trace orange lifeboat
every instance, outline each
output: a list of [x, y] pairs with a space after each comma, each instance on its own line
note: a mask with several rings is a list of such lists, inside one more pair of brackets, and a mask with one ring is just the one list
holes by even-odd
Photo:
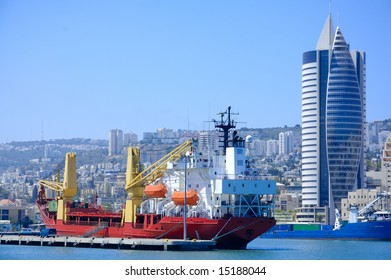
[[[187, 191], [186, 194], [186, 205], [196, 205], [199, 199], [199, 197], [196, 191], [191, 189], [192, 190]], [[184, 192], [178, 191], [177, 191], [172, 194], [171, 198], [173, 201], [175, 205], [184, 205]]]
[[167, 192], [167, 189], [163, 183], [160, 183], [156, 185], [150, 185], [146, 186], [144, 190], [144, 194], [150, 198], [164, 198]]

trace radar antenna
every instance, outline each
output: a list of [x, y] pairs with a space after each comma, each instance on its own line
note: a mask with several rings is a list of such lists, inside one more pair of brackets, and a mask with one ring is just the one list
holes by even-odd
[[220, 141], [222, 144], [221, 148], [223, 148], [223, 154], [225, 155], [229, 140], [228, 141], [229, 133], [230, 129], [235, 128], [236, 128], [236, 123], [235, 121], [231, 119], [231, 115], [238, 115], [238, 113], [232, 113], [231, 110], [231, 106], [229, 106], [227, 110], [224, 112], [217, 113], [220, 115], [220, 121], [215, 120], [211, 120], [215, 123], [215, 128], [217, 128], [220, 130], [218, 131], [222, 133], [222, 136], [220, 136]]

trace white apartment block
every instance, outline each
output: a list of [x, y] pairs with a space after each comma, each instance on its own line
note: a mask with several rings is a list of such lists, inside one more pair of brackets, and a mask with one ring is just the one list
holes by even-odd
[[124, 139], [123, 135], [123, 131], [119, 129], [114, 129], [109, 131], [109, 155], [116, 155], [121, 153], [122, 151]]
[[290, 153], [293, 152], [294, 140], [293, 132], [292, 131], [289, 131], [285, 132], [281, 132], [279, 135], [279, 155], [285, 155]]
[[382, 175], [382, 183], [383, 191], [391, 192], [391, 134], [389, 134], [387, 140], [384, 145], [384, 150], [383, 150], [381, 167]]

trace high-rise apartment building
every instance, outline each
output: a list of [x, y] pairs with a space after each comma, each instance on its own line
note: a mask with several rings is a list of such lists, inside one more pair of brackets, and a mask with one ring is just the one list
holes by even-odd
[[257, 156], [264, 156], [266, 153], [266, 141], [264, 140], [259, 139], [255, 139], [253, 142], [254, 155]]
[[390, 194], [391, 190], [391, 134], [389, 134], [387, 139], [384, 145], [384, 148], [382, 158], [382, 164], [381, 168], [382, 172], [382, 185], [383, 191], [389, 192]]
[[267, 140], [266, 143], [266, 155], [267, 157], [271, 157], [277, 155], [278, 153], [278, 147], [279, 141], [277, 140], [273, 140]]
[[292, 152], [293, 152], [294, 140], [293, 132], [291, 131], [286, 131], [288, 132], [283, 132], [279, 133], [279, 154], [282, 155], [286, 155]]
[[119, 129], [114, 129], [109, 131], [109, 156], [114, 155], [120, 154], [122, 150], [123, 146], [124, 137], [123, 136], [123, 131]]
[[212, 154], [219, 149], [219, 133], [216, 131], [203, 131], [199, 133], [198, 140], [198, 146], [199, 150], [203, 152], [204, 154], [208, 153]]
[[130, 132], [128, 133], [124, 133], [124, 140], [123, 144], [124, 146], [128, 146], [136, 144], [138, 142], [138, 138], [137, 134], [133, 133], [134, 132]]
[[339, 27], [334, 31], [331, 17], [329, 15], [320, 36], [316, 49], [303, 53], [302, 72], [302, 207], [328, 207], [330, 218], [334, 217], [334, 208], [341, 209], [341, 199], [347, 197], [348, 193], [364, 187], [364, 166], [366, 103], [366, 60], [364, 51], [350, 50]]

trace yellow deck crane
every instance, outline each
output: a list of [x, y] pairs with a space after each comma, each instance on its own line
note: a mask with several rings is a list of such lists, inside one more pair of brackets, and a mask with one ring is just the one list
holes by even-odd
[[124, 222], [129, 222], [134, 223], [136, 219], [137, 208], [139, 208], [143, 199], [143, 192], [146, 185], [151, 184], [163, 176], [163, 174], [167, 169], [167, 163], [179, 160], [185, 153], [191, 149], [193, 145], [193, 139], [189, 139], [178, 146], [172, 151], [150, 166], [142, 171], [140, 171], [140, 152], [139, 148], [133, 147], [129, 147], [128, 152], [126, 175], [126, 179], [125, 190], [128, 194], [128, 199], [126, 200], [125, 209], [122, 220]]
[[55, 191], [57, 196], [57, 219], [60, 220], [66, 221], [66, 203], [73, 201], [73, 198], [76, 194], [78, 190], [77, 186], [76, 163], [76, 153], [67, 153], [65, 158], [64, 177], [63, 183], [59, 181], [59, 175], [57, 175], [57, 181], [40, 180], [38, 184], [42, 187], [46, 187]]

